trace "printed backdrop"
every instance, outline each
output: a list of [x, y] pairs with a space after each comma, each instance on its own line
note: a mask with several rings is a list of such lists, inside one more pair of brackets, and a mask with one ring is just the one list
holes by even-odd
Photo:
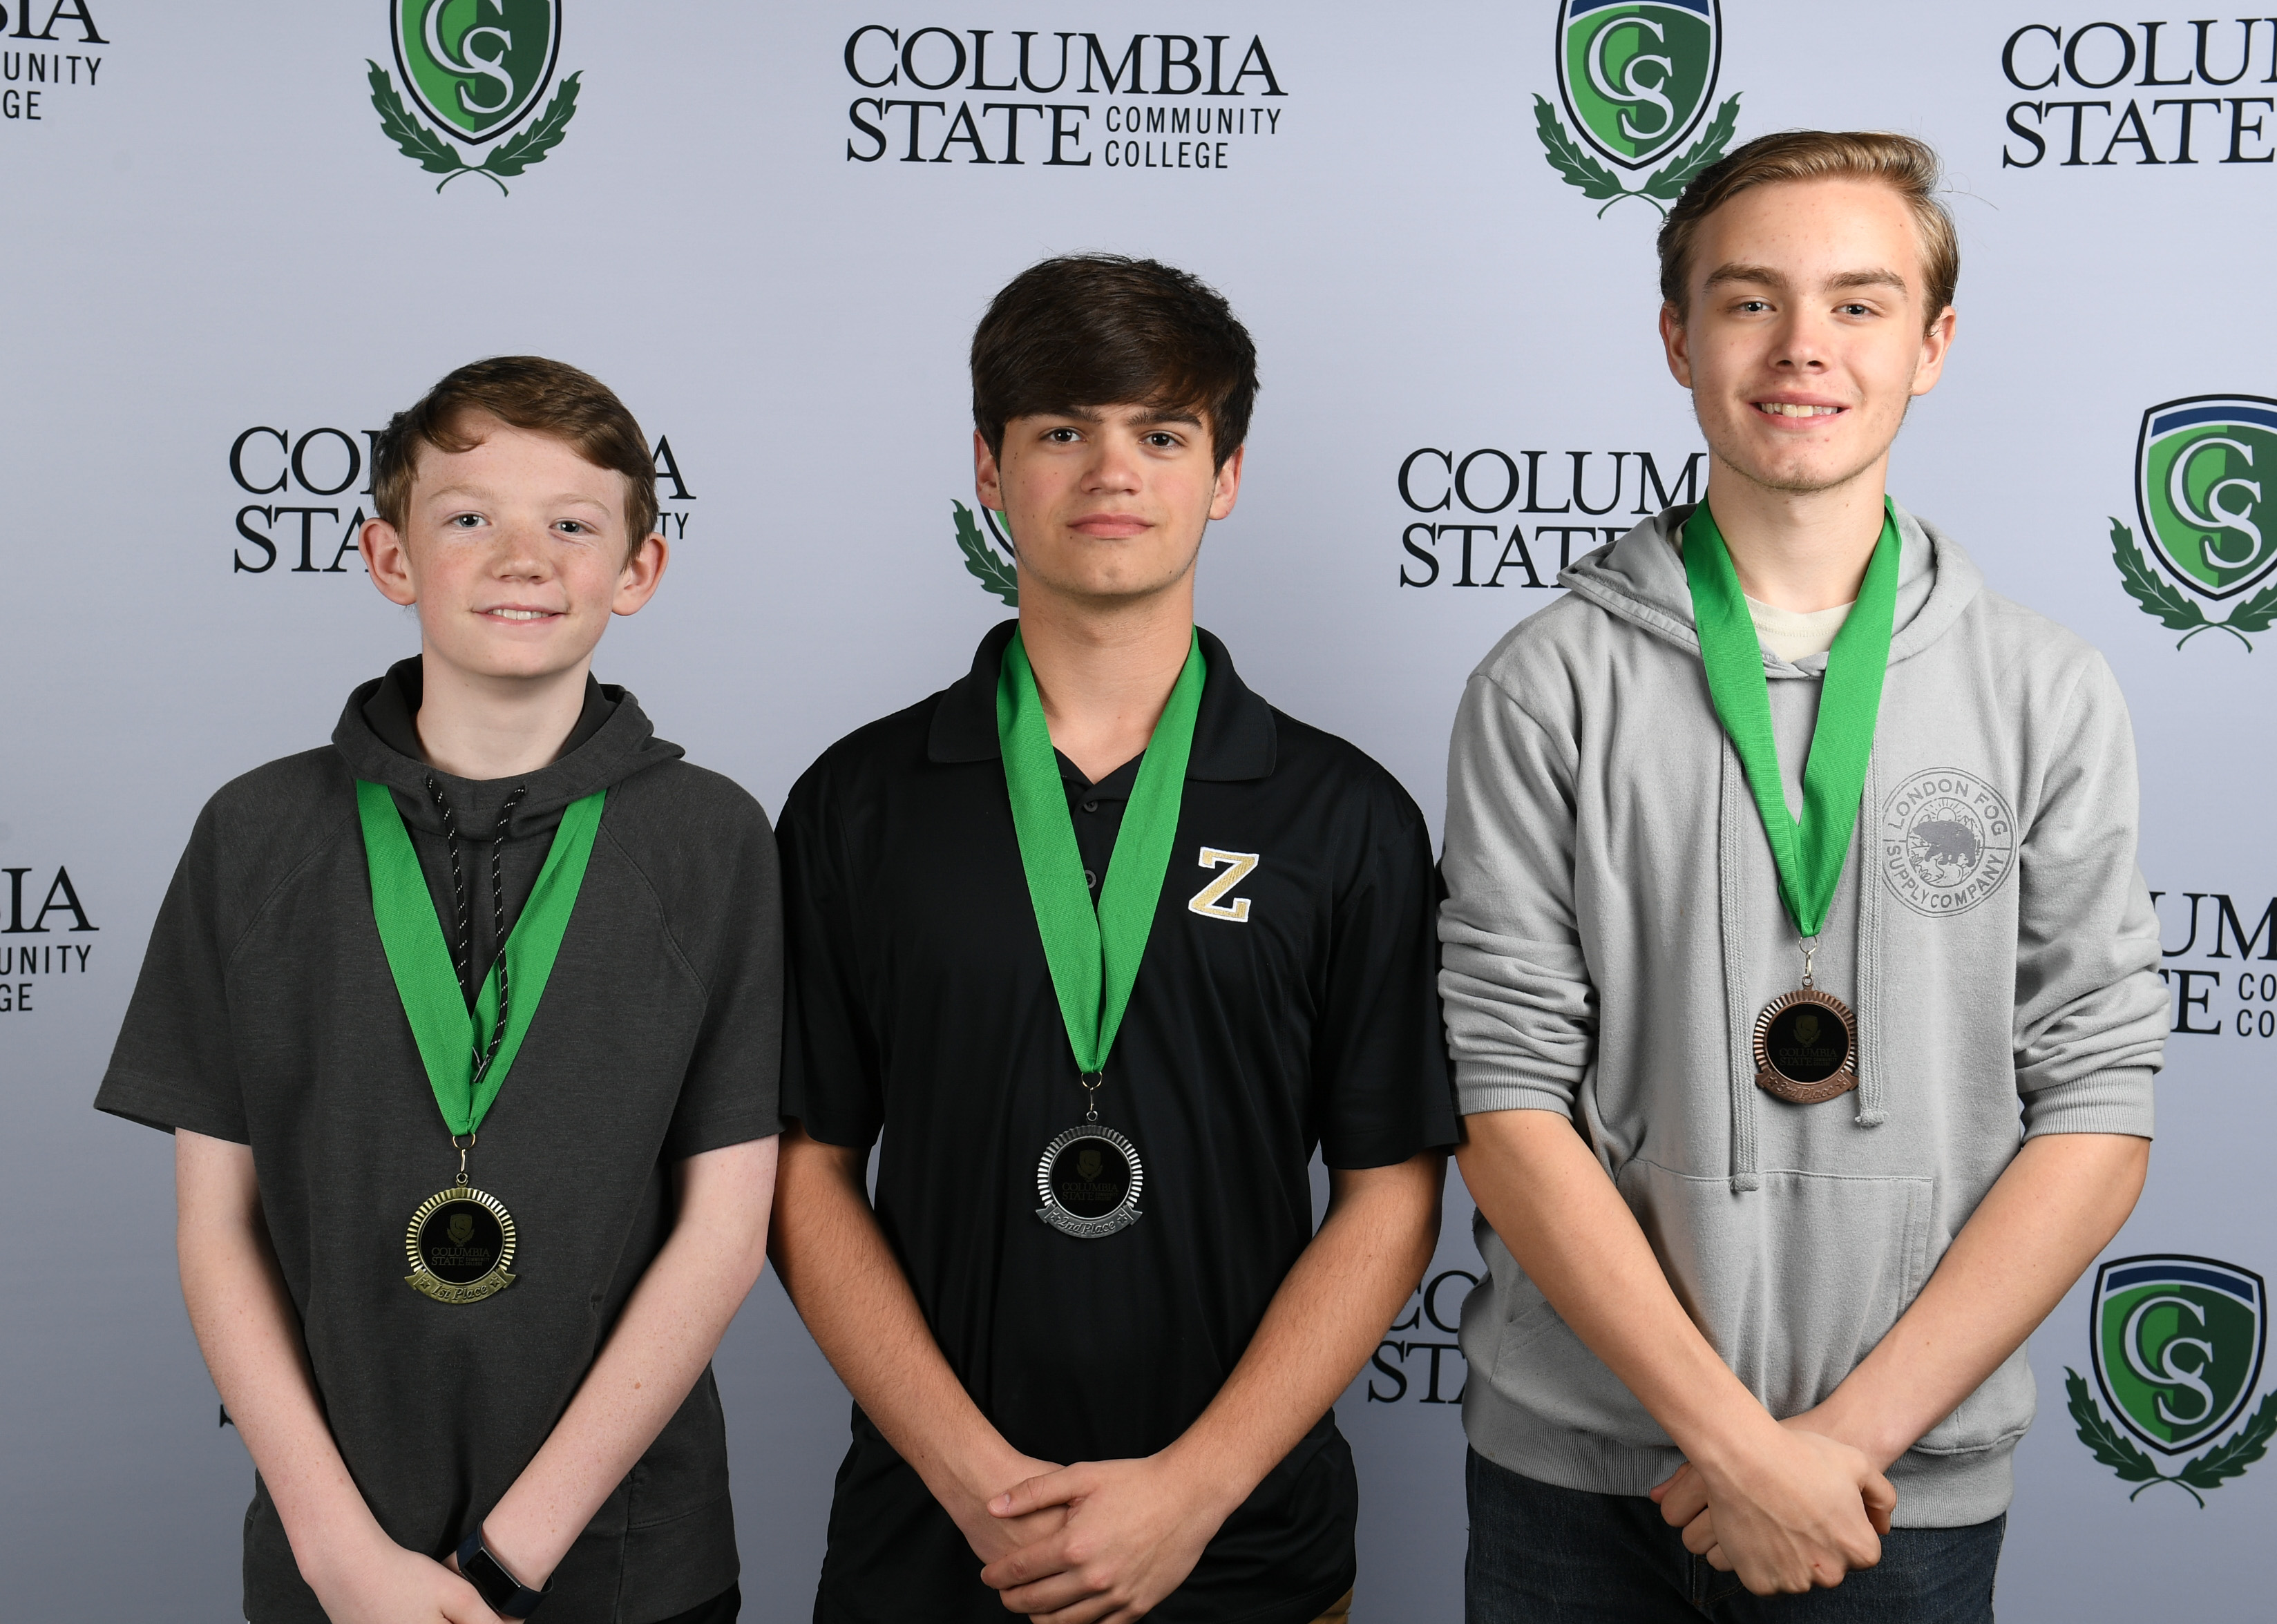
[[[1558, 566], [1700, 484], [1702, 442], [1657, 351], [1652, 232], [1687, 174], [1736, 141], [1788, 126], [1898, 127], [1943, 149], [1965, 245], [1959, 347], [1899, 446], [1894, 490], [1962, 539], [1995, 585], [2104, 648], [2129, 696], [2143, 751], [2146, 875], [2159, 896], [2174, 1025], [2151, 1187], [2124, 1234], [2034, 1341], [2044, 1413], [2022, 1445], [2000, 1597], [2014, 1618], [2250, 1614], [2277, 1486], [2262, 1288], [2277, 1259], [2266, 1170], [2277, 1041], [2277, 865], [2268, 846], [2277, 625], [2277, 22], [2052, 0], [1926, 5], [1718, 0], [1098, 4], [1090, 0], [637, 6], [587, 0], [420, 0], [217, 8], [126, 0], [6, 0], [0, 6], [0, 214], [8, 244], [0, 451], [6, 559], [0, 724], [0, 1553], [16, 1618], [76, 1617], [120, 1594], [153, 1619], [232, 1619], [248, 1460], [217, 1410], [180, 1309], [171, 1247], [169, 1142], [88, 1109], [155, 911], [198, 806], [226, 778], [326, 738], [348, 688], [415, 647], [415, 621], [371, 591], [351, 545], [369, 498], [369, 435], [453, 364], [531, 350], [584, 365], [620, 389], [653, 437], [674, 566], [655, 605], [610, 632], [598, 662], [702, 761], [774, 804], [828, 741], [955, 678], [1001, 605], [986, 530], [961, 538], [954, 507], [971, 503], [964, 346], [992, 291], [1040, 255], [1090, 248], [1164, 256], [1220, 286], [1255, 332], [1264, 377], [1243, 503], [1205, 549], [1200, 611], [1265, 695], [1376, 754], [1438, 819], [1445, 736], [1464, 675], [1509, 624], [1553, 599]], [[1364, 1473], [1359, 1617], [1456, 1620], [1464, 1539], [1457, 1308], [1480, 1267], [1458, 1180], [1430, 1276], [1339, 1407]], [[773, 1278], [758, 1288], [720, 1353], [752, 1619], [806, 1619], [846, 1407]], [[1946, 829], [1877, 854], [1932, 886], [1959, 881], [2001, 833]]]

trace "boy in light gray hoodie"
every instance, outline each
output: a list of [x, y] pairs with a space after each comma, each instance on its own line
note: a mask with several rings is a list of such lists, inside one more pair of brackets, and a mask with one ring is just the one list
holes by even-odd
[[2079, 638], [1991, 592], [1957, 545], [1885, 498], [1887, 456], [1910, 399], [1933, 387], [1953, 334], [1957, 249], [1930, 149], [1902, 136], [1799, 132], [1752, 141], [1698, 177], [1662, 231], [1663, 339], [1711, 450], [1706, 502], [1670, 509], [1564, 573], [1568, 596], [1513, 629], [1471, 677], [1453, 736], [1446, 830], [1443, 992], [1469, 1142], [1459, 1154], [1490, 1275], [1466, 1303], [1471, 1620], [1988, 1620], [2014, 1448], [2035, 1408], [2023, 1340], [2123, 1224], [2143, 1184], [2166, 1021], [2155, 922], [2136, 859], [2137, 782], [2128, 714], [2105, 661]]

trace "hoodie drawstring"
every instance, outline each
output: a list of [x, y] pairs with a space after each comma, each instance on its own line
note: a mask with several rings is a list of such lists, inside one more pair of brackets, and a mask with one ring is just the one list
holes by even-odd
[[1738, 1039], [1753, 1031], [1745, 1001], [1748, 981], [1743, 942], [1745, 910], [1738, 888], [1741, 864], [1738, 841], [1759, 835], [1760, 823], [1743, 782], [1743, 770], [1727, 734], [1722, 737], [1718, 828], [1719, 904], [1727, 1014], [1728, 1053], [1731, 1129], [1730, 1186], [1734, 1194], [1757, 1190], [1760, 1185], [1757, 1165], [1755, 1083], [1749, 1043]]
[[[487, 1048], [476, 1048], [473, 1083], [479, 1085], [492, 1063], [501, 1043], [510, 1008], [510, 986], [506, 952], [502, 874], [502, 847], [512, 813], [527, 793], [527, 784], [520, 784], [501, 802], [491, 842], [490, 886], [493, 916], [494, 964], [499, 980], [499, 1010]], [[440, 812], [451, 870], [454, 904], [453, 964], [470, 1008], [475, 1003], [479, 987], [471, 975], [471, 926], [453, 810], [432, 774], [425, 778], [425, 786]]]

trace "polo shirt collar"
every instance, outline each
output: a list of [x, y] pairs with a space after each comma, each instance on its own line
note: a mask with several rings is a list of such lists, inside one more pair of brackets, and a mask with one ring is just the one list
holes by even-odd
[[[1224, 644], [1211, 633], [1196, 629], [1207, 672], [1187, 770], [1189, 780], [1234, 782], [1260, 778], [1271, 774], [1276, 763], [1276, 728], [1271, 707], [1241, 682]], [[971, 671], [944, 691], [934, 712], [928, 739], [928, 759], [940, 764], [1001, 759], [994, 704], [1002, 654], [1019, 622], [1014, 618], [992, 628], [979, 645]]]

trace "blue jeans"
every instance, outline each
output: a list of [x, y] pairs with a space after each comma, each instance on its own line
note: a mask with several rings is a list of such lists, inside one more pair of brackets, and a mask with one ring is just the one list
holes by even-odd
[[1885, 1537], [1879, 1565], [1853, 1573], [1835, 1589], [1761, 1598], [1748, 1594], [1733, 1574], [1718, 1572], [1683, 1546], [1680, 1531], [1664, 1523], [1657, 1506], [1646, 1498], [1601, 1494], [1545, 1484], [1501, 1468], [1472, 1451], [1466, 1464], [1470, 1536], [1466, 1574], [1466, 1624], [1697, 1624], [1703, 1618], [1719, 1624], [1991, 1624], [1994, 1582], [2006, 1515], [1971, 1527], [1898, 1529]]

